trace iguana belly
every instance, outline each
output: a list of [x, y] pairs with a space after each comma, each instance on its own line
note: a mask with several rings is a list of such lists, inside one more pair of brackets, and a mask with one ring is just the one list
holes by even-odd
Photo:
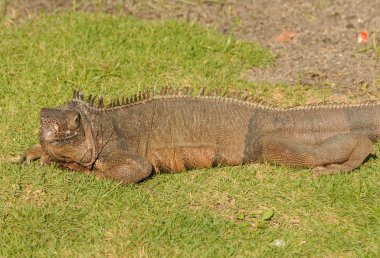
[[233, 166], [242, 164], [243, 156], [242, 151], [237, 148], [223, 148], [216, 146], [204, 145], [201, 144], [197, 145], [193, 145], [169, 147], [162, 147], [151, 150], [148, 154], [147, 158], [153, 165], [156, 173], [163, 172], [180, 172], [186, 170], [205, 168], [220, 166]]

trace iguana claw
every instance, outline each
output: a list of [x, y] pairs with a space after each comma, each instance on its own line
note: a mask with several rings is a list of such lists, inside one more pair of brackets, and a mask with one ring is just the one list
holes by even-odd
[[19, 165], [24, 165], [22, 164], [29, 165], [30, 165], [31, 161], [38, 159], [40, 159], [40, 164], [43, 165], [51, 163], [49, 162], [50, 160], [47, 154], [43, 151], [41, 146], [40, 144], [36, 144], [30, 149], [25, 152], [21, 157], [18, 162]]

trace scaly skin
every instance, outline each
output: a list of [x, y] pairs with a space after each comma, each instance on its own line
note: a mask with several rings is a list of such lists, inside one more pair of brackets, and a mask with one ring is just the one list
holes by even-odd
[[116, 180], [126, 183], [135, 183], [149, 176], [153, 172], [179, 172], [185, 170], [218, 166], [233, 166], [255, 162], [265, 162], [314, 169], [316, 175], [350, 171], [357, 168], [374, 150], [373, 143], [380, 138], [380, 103], [368, 103], [356, 105], [335, 105], [331, 104], [289, 108], [280, 108], [267, 106], [257, 103], [227, 98], [206, 96], [161, 95], [155, 96], [142, 95], [131, 99], [113, 101], [109, 108], [104, 108], [102, 98], [96, 108], [92, 96], [85, 102], [82, 93], [74, 92], [74, 99], [62, 107], [53, 109], [42, 109], [41, 114], [40, 143], [27, 152], [21, 161], [27, 163], [41, 157], [41, 164], [49, 164], [54, 162], [67, 169], [89, 172], [94, 171], [97, 176]]

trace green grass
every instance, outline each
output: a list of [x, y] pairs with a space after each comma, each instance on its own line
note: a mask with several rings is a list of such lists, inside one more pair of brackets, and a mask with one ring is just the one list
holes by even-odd
[[[12, 159], [37, 141], [39, 108], [59, 105], [70, 98], [72, 89], [79, 88], [109, 97], [131, 93], [144, 88], [166, 85], [216, 88], [245, 89], [265, 98], [276, 97], [276, 101], [288, 104], [302, 103], [311, 95], [323, 98], [325, 93], [299, 86], [254, 84], [243, 80], [241, 75], [250, 67], [270, 65], [272, 59], [269, 52], [255, 45], [223, 36], [196, 25], [171, 21], [159, 22], [144, 22], [129, 18], [75, 13], [41, 18], [28, 22], [21, 26], [0, 28], [0, 136], [2, 140], [0, 147], [0, 204], [0, 256], [10, 257], [31, 256], [149, 256], [236, 257], [353, 256], [377, 257], [380, 253], [380, 161], [372, 158], [354, 173], [311, 179], [311, 171], [264, 165], [252, 165], [240, 167], [207, 169], [177, 174], [160, 174], [137, 185], [126, 186], [77, 173], [60, 170], [54, 167], [40, 167], [37, 162], [28, 167], [19, 167], [10, 163]], [[268, 220], [263, 219], [264, 213], [273, 210], [274, 216]]]

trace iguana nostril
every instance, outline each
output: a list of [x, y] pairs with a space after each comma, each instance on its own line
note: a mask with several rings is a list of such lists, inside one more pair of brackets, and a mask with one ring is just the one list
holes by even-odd
[[46, 141], [48, 141], [54, 139], [55, 131], [53, 128], [54, 127], [48, 126], [43, 126], [45, 127], [41, 127], [41, 133], [40, 131], [41, 136], [41, 140], [42, 139]]

